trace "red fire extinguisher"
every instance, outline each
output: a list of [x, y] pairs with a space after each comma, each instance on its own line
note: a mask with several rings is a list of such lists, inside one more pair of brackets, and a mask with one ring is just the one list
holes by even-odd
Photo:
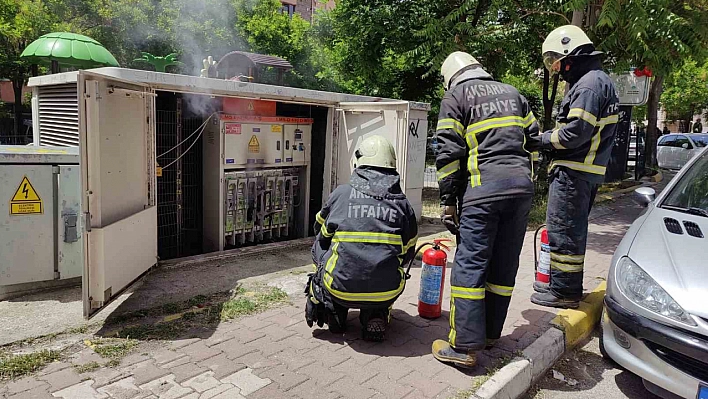
[[534, 242], [538, 242], [538, 236], [540, 231], [540, 256], [538, 250], [538, 246], [534, 244], [535, 276], [535, 281], [546, 284], [550, 282], [550, 247], [548, 237], [548, 233], [543, 224], [535, 232]]
[[[422, 262], [420, 289], [419, 293], [418, 312], [421, 317], [430, 319], [434, 319], [440, 317], [442, 312], [442, 304], [445, 282], [445, 271], [447, 263], [447, 254], [445, 250], [450, 250], [443, 242], [450, 241], [449, 239], [436, 239], [431, 243], [424, 243], [417, 248], [416, 255], [424, 246], [432, 246], [424, 252]], [[411, 261], [408, 271], [413, 262]]]

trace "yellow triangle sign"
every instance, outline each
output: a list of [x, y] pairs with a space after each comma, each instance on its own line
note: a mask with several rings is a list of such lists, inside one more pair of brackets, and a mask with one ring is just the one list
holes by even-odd
[[250, 140], [248, 145], [251, 146], [259, 146], [259, 142], [256, 135], [253, 135]]
[[11, 202], [32, 202], [41, 201], [41, 199], [27, 177], [25, 176], [21, 182], [14, 195], [11, 200]]

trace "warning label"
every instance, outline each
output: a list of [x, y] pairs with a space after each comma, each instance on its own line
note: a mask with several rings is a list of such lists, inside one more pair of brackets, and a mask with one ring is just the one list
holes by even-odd
[[253, 135], [250, 140], [248, 144], [248, 149], [249, 153], [259, 153], [260, 151], [260, 145], [258, 139], [256, 135]]
[[271, 132], [278, 133], [282, 133], [282, 125], [271, 125]]
[[241, 134], [242, 130], [241, 128], [241, 124], [233, 123], [225, 123], [225, 134]]
[[25, 175], [10, 201], [10, 215], [18, 215], [43, 214], [43, 202], [27, 177]]

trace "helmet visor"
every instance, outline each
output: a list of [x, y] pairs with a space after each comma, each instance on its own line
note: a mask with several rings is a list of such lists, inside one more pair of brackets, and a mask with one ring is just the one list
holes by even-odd
[[543, 61], [546, 68], [553, 74], [560, 72], [560, 62], [565, 56], [555, 52], [547, 52], [543, 54]]

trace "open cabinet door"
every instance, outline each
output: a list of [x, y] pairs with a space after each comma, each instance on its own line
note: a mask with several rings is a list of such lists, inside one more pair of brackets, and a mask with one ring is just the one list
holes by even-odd
[[90, 318], [157, 262], [157, 218], [153, 120], [154, 95], [147, 86], [123, 81], [87, 71], [80, 71], [78, 82], [80, 105], [80, 142], [82, 185], [82, 210], [85, 217], [83, 291], [84, 317]]
[[401, 176], [401, 187], [405, 192], [405, 170], [407, 150], [407, 138], [405, 133], [409, 103], [405, 101], [395, 102], [348, 102], [339, 104], [339, 127], [337, 145], [333, 155], [336, 167], [336, 179], [333, 179], [333, 188], [340, 184], [348, 183], [350, 176], [354, 169], [355, 157], [355, 152], [363, 140], [372, 135], [380, 135], [387, 138], [393, 144], [397, 157], [397, 169]]

